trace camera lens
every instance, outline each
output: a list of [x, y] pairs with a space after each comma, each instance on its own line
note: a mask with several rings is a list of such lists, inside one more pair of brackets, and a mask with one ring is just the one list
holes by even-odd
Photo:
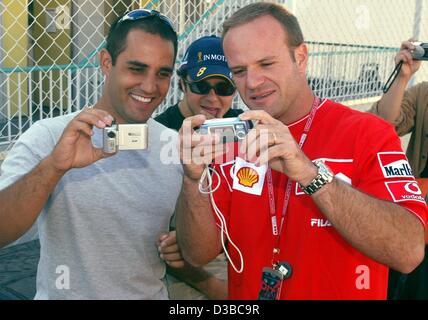
[[116, 137], [116, 133], [113, 131], [109, 131], [107, 134], [108, 137], [111, 138], [115, 138]]
[[240, 130], [236, 132], [236, 137], [241, 140], [244, 139], [246, 134], [244, 130]]

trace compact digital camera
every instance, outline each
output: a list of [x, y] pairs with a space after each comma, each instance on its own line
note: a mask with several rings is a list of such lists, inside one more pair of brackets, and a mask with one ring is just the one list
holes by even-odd
[[148, 128], [147, 124], [117, 124], [113, 123], [112, 125], [104, 128], [103, 131], [103, 148], [104, 152], [109, 153], [114, 153], [120, 150], [136, 150], [147, 149], [148, 145]]
[[423, 60], [427, 61], [428, 59], [428, 43], [416, 42], [412, 42], [412, 43], [415, 47], [415, 48], [411, 53], [414, 60]]
[[228, 142], [236, 142], [244, 139], [246, 135], [252, 127], [252, 122], [245, 120], [241, 120], [237, 117], [235, 118], [231, 118], [213, 119], [207, 120], [203, 123], [199, 129], [199, 134], [221, 134], [223, 143]]

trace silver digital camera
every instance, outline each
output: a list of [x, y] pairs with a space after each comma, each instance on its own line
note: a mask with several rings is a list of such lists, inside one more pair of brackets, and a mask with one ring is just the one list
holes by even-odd
[[112, 125], [104, 128], [103, 131], [103, 151], [107, 153], [114, 153], [120, 150], [138, 150], [147, 149], [148, 145], [148, 128], [147, 124], [117, 124], [113, 123]]
[[220, 134], [222, 138], [222, 143], [229, 142], [235, 142], [243, 140], [252, 127], [252, 123], [247, 120], [241, 120], [237, 117], [235, 118], [230, 118], [214, 119], [206, 120], [200, 127], [198, 132], [201, 134]]
[[415, 49], [411, 51], [412, 56], [414, 60], [423, 60], [428, 61], [428, 43], [416, 42], [412, 42], [412, 43], [415, 47]]

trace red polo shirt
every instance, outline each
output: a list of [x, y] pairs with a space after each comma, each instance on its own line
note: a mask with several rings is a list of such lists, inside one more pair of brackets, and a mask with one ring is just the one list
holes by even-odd
[[[326, 99], [319, 107], [302, 151], [312, 160], [323, 159], [339, 179], [347, 182], [357, 189], [374, 197], [394, 202], [406, 208], [424, 224], [427, 218], [427, 209], [416, 185], [405, 155], [402, 151], [400, 141], [391, 125], [373, 115], [352, 110]], [[281, 299], [385, 299], [387, 294], [388, 268], [364, 255], [350, 245], [336, 230], [313, 202], [310, 196], [305, 195], [294, 182], [281, 238], [279, 259], [290, 263], [293, 268], [293, 275], [282, 283]], [[232, 189], [233, 181], [233, 162], [214, 165], [221, 178], [221, 186], [214, 194], [215, 202], [225, 217], [230, 237], [242, 252], [244, 263], [243, 273], [238, 273], [229, 266], [229, 294], [231, 299], [257, 299], [261, 285], [262, 269], [271, 266], [272, 252], [274, 245], [269, 208], [268, 183], [265, 179], [261, 196]], [[276, 171], [272, 171], [277, 220], [280, 222], [287, 176]], [[305, 126], [307, 117], [289, 125], [290, 131], [298, 142]], [[235, 249], [229, 245], [228, 250], [235, 264], [239, 267], [239, 258]], [[373, 226], [372, 232], [376, 232], [377, 227]]]

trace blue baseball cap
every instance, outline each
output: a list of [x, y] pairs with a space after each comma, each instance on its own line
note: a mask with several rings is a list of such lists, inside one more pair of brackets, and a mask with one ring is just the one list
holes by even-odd
[[194, 41], [188, 48], [185, 54], [177, 73], [181, 76], [187, 74], [192, 82], [200, 81], [206, 78], [215, 76], [222, 77], [228, 80], [232, 83], [232, 74], [227, 64], [227, 61], [224, 54], [220, 38], [211, 34], [211, 36], [205, 36]]

